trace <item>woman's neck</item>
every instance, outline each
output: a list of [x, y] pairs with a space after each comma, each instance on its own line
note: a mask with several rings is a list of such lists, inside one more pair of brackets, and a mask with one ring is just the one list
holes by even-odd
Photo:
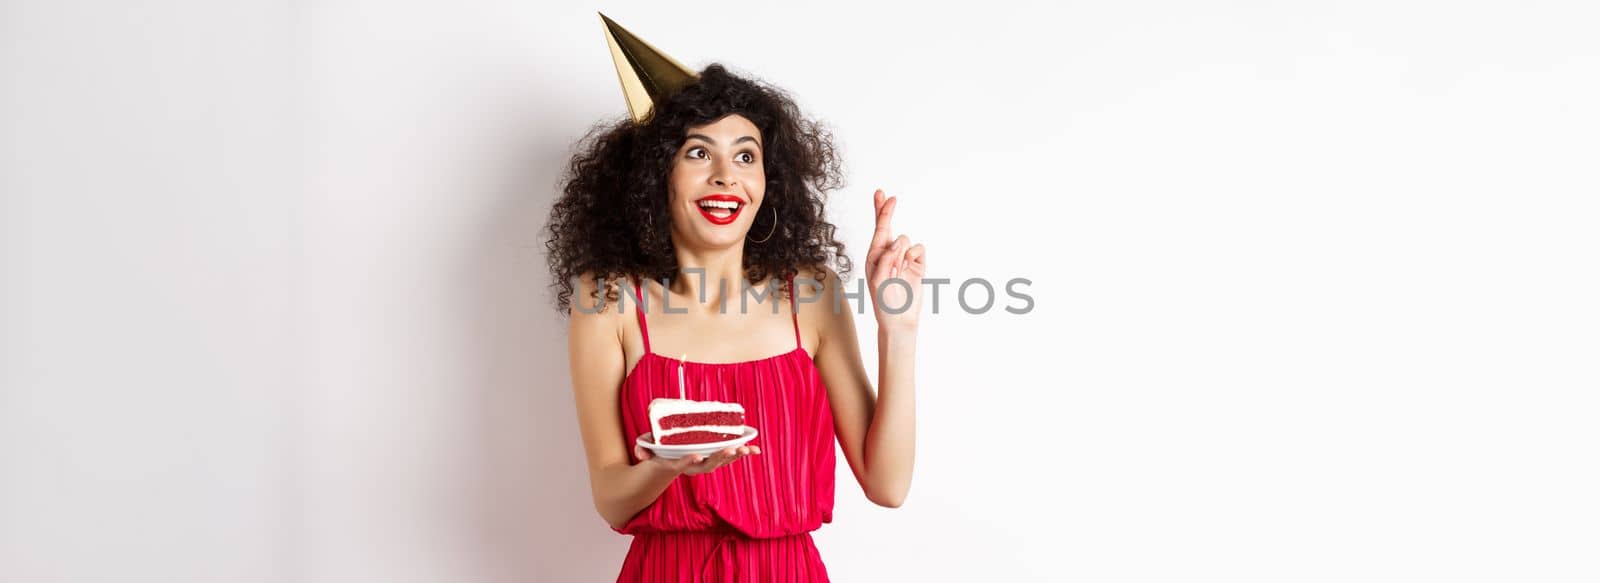
[[733, 299], [741, 292], [745, 279], [742, 247], [735, 246], [726, 249], [706, 250], [696, 250], [679, 247], [676, 251], [679, 271], [670, 283], [670, 290], [675, 296], [690, 298], [693, 303], [699, 303], [699, 298], [705, 298], [705, 304], [698, 307], [716, 306], [722, 301], [724, 294]]

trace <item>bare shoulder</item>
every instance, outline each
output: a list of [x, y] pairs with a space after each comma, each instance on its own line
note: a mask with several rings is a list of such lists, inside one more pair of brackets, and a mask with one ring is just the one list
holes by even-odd
[[846, 334], [853, 336], [853, 321], [850, 310], [852, 298], [846, 298], [843, 291], [847, 289], [839, 273], [825, 265], [817, 268], [802, 268], [796, 278], [796, 297], [799, 302], [802, 325], [815, 340], [819, 350], [831, 338]]
[[811, 306], [819, 306], [824, 305], [824, 301], [839, 285], [839, 275], [825, 265], [817, 268], [807, 267], [799, 269], [795, 279], [795, 296], [797, 300]]
[[608, 288], [616, 288], [616, 282], [601, 282], [593, 273], [584, 273], [579, 277], [571, 298], [571, 307], [569, 313], [569, 329], [573, 335], [571, 342], [598, 342], [608, 338], [620, 349], [621, 343], [620, 310], [616, 305], [616, 301], [607, 300]]

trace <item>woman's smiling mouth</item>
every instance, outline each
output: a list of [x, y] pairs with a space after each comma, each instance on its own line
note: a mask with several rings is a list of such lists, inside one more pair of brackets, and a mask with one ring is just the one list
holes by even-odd
[[744, 201], [736, 196], [724, 194], [716, 194], [701, 198], [696, 201], [697, 206], [702, 216], [712, 223], [718, 225], [726, 225], [734, 222], [745, 205]]

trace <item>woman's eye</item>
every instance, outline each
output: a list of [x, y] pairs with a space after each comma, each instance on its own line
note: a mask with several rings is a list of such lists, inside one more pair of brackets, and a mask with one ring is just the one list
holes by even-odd
[[696, 147], [690, 149], [687, 153], [689, 158], [705, 158], [705, 148]]
[[739, 160], [746, 163], [754, 163], [755, 159], [754, 155], [748, 152], [744, 152], [739, 154]]

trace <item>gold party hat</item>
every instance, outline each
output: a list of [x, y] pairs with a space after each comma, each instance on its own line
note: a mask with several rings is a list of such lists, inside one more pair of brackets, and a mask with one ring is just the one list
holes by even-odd
[[606, 38], [631, 115], [635, 123], [642, 123], [651, 113], [654, 102], [678, 91], [695, 81], [699, 77], [696, 73], [631, 33], [601, 13]]

